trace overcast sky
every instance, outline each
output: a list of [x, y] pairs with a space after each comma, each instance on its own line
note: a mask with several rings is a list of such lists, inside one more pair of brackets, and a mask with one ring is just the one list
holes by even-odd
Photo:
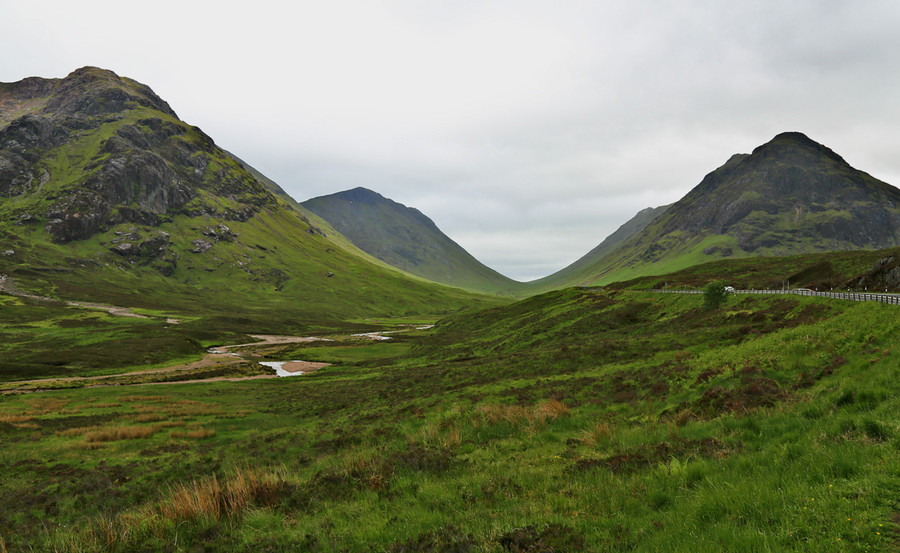
[[642, 208], [675, 202], [734, 153], [748, 153], [783, 130], [798, 130], [835, 150], [852, 165], [897, 186], [900, 179], [900, 1], [689, 1], [405, 1], [157, 0], [149, 3], [124, 0], [0, 0], [0, 82], [13, 82], [28, 76], [62, 77], [82, 65], [101, 66], [149, 85], [188, 123], [199, 126], [217, 142], [277, 182], [298, 201], [363, 185], [426, 214], [448, 235], [484, 263], [514, 279], [527, 280], [553, 273], [579, 258]]

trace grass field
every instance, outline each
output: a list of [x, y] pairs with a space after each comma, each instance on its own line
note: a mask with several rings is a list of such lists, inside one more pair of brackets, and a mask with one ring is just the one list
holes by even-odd
[[0, 397], [1, 476], [0, 551], [32, 551], [890, 551], [898, 546], [900, 446], [897, 311], [887, 306], [798, 297], [732, 297], [719, 311], [702, 310], [702, 297], [572, 289], [539, 296], [508, 306], [443, 320], [434, 328], [380, 342], [347, 339], [266, 349], [267, 358], [292, 359], [302, 355], [337, 364], [307, 376], [259, 381], [77, 389]]

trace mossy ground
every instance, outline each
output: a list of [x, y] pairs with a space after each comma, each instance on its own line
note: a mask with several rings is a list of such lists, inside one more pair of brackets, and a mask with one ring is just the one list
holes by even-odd
[[718, 311], [703, 310], [701, 297], [622, 291], [564, 290], [474, 315], [449, 318], [430, 330], [380, 343], [343, 341], [266, 350], [271, 358], [315, 353], [338, 364], [308, 376], [265, 381], [73, 390], [1, 398], [0, 435], [3, 445], [0, 532], [7, 550], [135, 551], [887, 551], [896, 546], [900, 461], [898, 320], [892, 307], [803, 297], [733, 297]]

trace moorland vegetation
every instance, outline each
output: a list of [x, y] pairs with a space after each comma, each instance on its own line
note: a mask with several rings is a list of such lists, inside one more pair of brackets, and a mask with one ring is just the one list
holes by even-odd
[[[900, 545], [900, 377], [897, 306], [785, 294], [718, 294], [726, 288], [896, 289], [900, 284], [896, 190], [849, 167], [834, 152], [791, 132], [711, 173], [684, 202], [644, 213], [604, 246], [566, 272], [505, 297], [494, 295], [507, 285], [464, 259], [454, 276], [467, 291], [412, 276], [363, 251], [199, 130], [184, 123], [148, 87], [97, 68], [84, 68], [65, 78], [0, 84], [0, 508], [0, 551], [139, 552], [431, 551], [436, 552], [689, 551], [890, 551]], [[276, 379], [260, 362], [298, 360], [330, 364], [302, 375]], [[698, 291], [715, 281], [716, 301], [705, 305], [703, 294], [662, 294], [678, 287]], [[859, 251], [758, 257], [834, 248], [836, 243]]]

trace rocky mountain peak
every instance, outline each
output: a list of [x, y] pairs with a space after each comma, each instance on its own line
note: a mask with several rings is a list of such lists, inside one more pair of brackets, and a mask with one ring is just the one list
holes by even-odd
[[664, 233], [683, 232], [690, 236], [709, 234], [734, 236], [742, 250], [749, 253], [767, 249], [797, 253], [815, 243], [814, 250], [890, 246], [894, 244], [900, 227], [896, 206], [900, 205], [900, 190], [853, 168], [831, 149], [798, 132], [785, 132], [753, 150], [752, 155], [736, 154], [726, 164], [709, 174], [667, 213], [661, 229]]
[[[278, 202], [257, 179], [201, 131], [180, 121], [172, 109], [147, 86], [104, 69], [83, 66], [62, 79], [27, 78], [17, 83], [0, 84], [0, 198], [20, 198], [13, 219], [41, 222], [56, 243], [87, 238], [114, 225], [126, 222], [157, 226], [175, 214], [222, 217], [227, 220], [247, 220], [263, 206]], [[52, 161], [63, 156], [69, 161], [64, 166]]]
[[804, 134], [796, 131], [779, 133], [770, 141], [754, 149], [750, 157], [768, 161], [774, 159], [790, 160], [796, 163], [813, 162], [822, 162], [826, 161], [846, 165], [846, 161], [831, 149], [811, 139]]
[[75, 70], [59, 82], [55, 88], [43, 112], [59, 115], [70, 115], [79, 114], [88, 116], [125, 111], [131, 103], [152, 108], [175, 117], [175, 112], [147, 86], [128, 79], [123, 79], [111, 71], [89, 66]]
[[378, 193], [363, 187], [357, 187], [352, 189], [340, 192], [334, 196], [340, 199], [346, 201], [359, 203], [367, 205], [374, 205], [380, 202], [385, 202], [388, 200]]

